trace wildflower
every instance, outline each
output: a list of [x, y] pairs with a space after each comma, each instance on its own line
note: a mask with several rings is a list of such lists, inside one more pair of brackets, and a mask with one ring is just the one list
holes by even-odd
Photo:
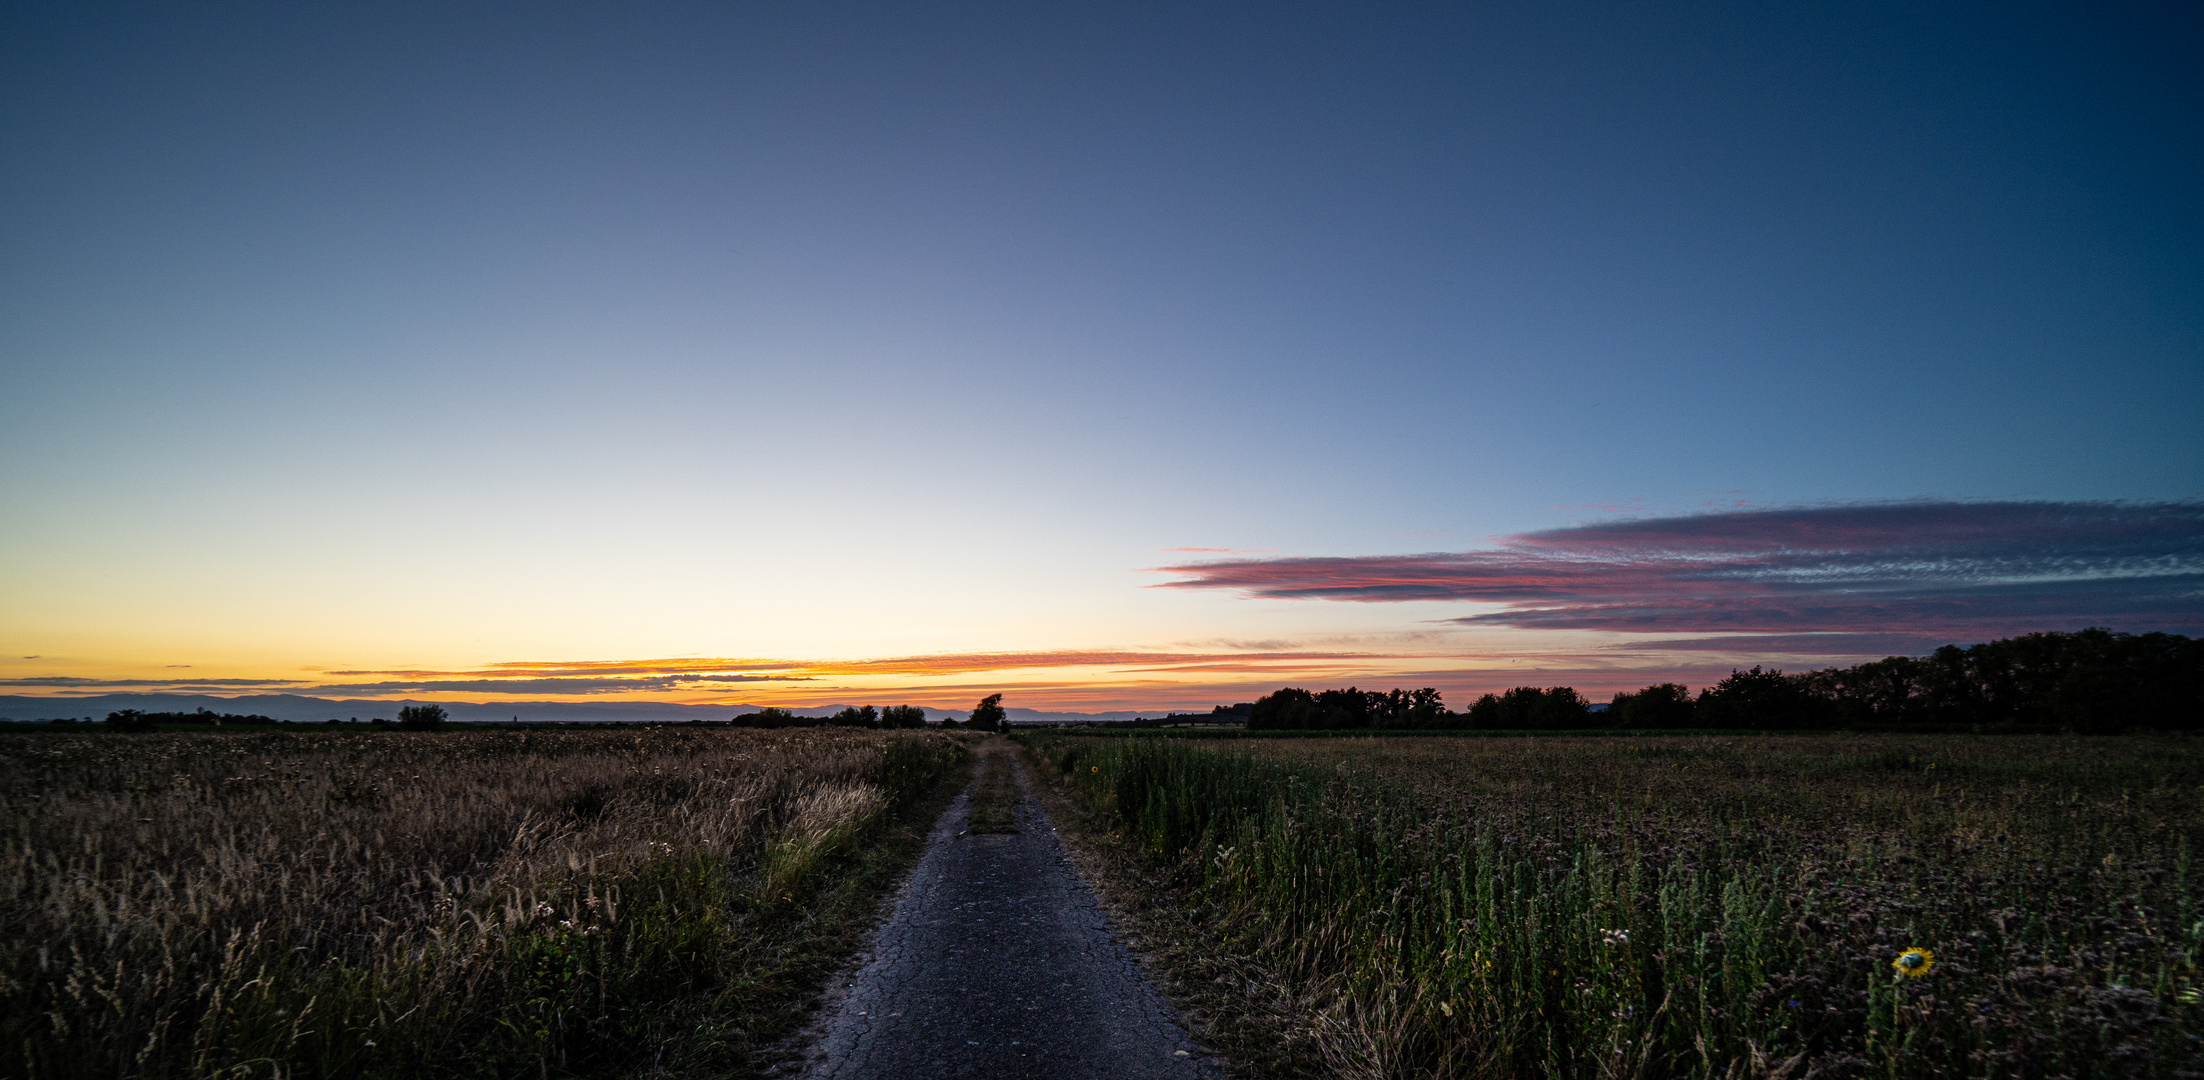
[[1907, 977], [1918, 977], [1927, 973], [1934, 965], [1934, 955], [1931, 950], [1916, 947], [1908, 949], [1891, 962], [1892, 966]]
[[1090, 766], [1090, 773], [1099, 773], [1099, 767], [1097, 766]]

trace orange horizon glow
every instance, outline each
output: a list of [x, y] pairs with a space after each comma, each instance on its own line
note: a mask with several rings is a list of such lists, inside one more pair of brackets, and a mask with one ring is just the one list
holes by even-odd
[[1459, 708], [1479, 694], [1525, 685], [1570, 685], [1595, 698], [1668, 680], [1704, 686], [1729, 673], [1727, 662], [1657, 663], [1643, 652], [1616, 652], [1613, 666], [1587, 665], [1582, 651], [1482, 653], [1289, 650], [1235, 653], [1123, 650], [1051, 650], [952, 653], [873, 658], [801, 660], [757, 657], [702, 657], [611, 660], [505, 661], [460, 668], [310, 669], [306, 678], [51, 677], [6, 680], [8, 692], [60, 702], [106, 693], [188, 693], [236, 698], [260, 694], [290, 694], [353, 702], [426, 701], [477, 704], [657, 702], [690, 705], [814, 707], [829, 704], [916, 704], [958, 710], [985, 694], [1004, 693], [1009, 705], [1046, 711], [1198, 710], [1257, 698], [1289, 684], [1317, 689], [1355, 685], [1370, 689], [1437, 687]]

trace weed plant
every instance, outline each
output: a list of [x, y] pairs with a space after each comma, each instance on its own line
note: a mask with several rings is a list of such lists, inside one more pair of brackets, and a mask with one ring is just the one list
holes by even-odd
[[2169, 1077], [2198, 1075], [2204, 1015], [2196, 964], [2204, 943], [2190, 854], [2204, 835], [2204, 754], [2188, 739], [2027, 737], [1826, 737], [1214, 740], [1041, 736], [1028, 740], [1182, 887], [1223, 950], [1257, 959], [1320, 1002], [1325, 1056], [1336, 1073], [1363, 1076]]
[[623, 731], [0, 737], [0, 798], [6, 821], [0, 873], [0, 1009], [0, 1074], [26, 1077], [529, 1076], [741, 1071], [824, 962], [809, 953], [812, 908], [860, 863], [853, 850], [967, 757], [956, 740], [923, 734], [645, 730]]

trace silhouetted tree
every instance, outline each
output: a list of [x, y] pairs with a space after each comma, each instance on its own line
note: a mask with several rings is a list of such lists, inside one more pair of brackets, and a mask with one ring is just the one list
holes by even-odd
[[970, 715], [964, 726], [975, 730], [990, 731], [1002, 731], [1007, 725], [1007, 714], [1000, 704], [1003, 695], [998, 693], [989, 696], [981, 700]]
[[837, 726], [876, 728], [880, 726], [879, 715], [874, 706], [867, 705], [860, 707], [845, 707], [828, 719], [828, 723]]
[[1696, 704], [1696, 722], [1703, 727], [1766, 730], [1794, 729], [1824, 726], [1834, 719], [1835, 711], [1827, 699], [1812, 692], [1808, 679], [1785, 676], [1780, 669], [1763, 669], [1757, 665], [1746, 671], [1735, 670], [1713, 687], [1703, 690]]
[[1362, 691], [1354, 687], [1313, 693], [1287, 686], [1246, 706], [1233, 706], [1233, 712], [1244, 708], [1249, 730], [1374, 729], [1423, 729], [1449, 726], [1453, 718], [1445, 710], [1440, 690], [1427, 687], [1412, 691], [1397, 689], [1386, 692]]
[[774, 707], [766, 707], [755, 712], [736, 715], [730, 719], [730, 724], [737, 727], [780, 728], [810, 724], [815, 722], [796, 715], [785, 709]]
[[119, 732], [146, 732], [155, 730], [155, 721], [139, 710], [126, 710], [111, 711], [104, 720], [108, 729]]
[[408, 730], [431, 730], [442, 727], [447, 719], [447, 712], [439, 705], [431, 705], [403, 706], [399, 712], [397, 727]]
[[1636, 692], [1620, 692], [1614, 695], [1606, 715], [1607, 726], [1626, 729], [1684, 728], [1694, 726], [1695, 704], [1688, 687], [1677, 683], [1660, 683]]
[[902, 705], [887, 707], [881, 710], [880, 725], [884, 728], [922, 728], [925, 723], [923, 709], [915, 706]]
[[1391, 709], [1390, 714], [1395, 726], [1411, 729], [1434, 729], [1450, 726], [1450, 715], [1445, 708], [1441, 692], [1435, 688], [1425, 687], [1403, 694], [1398, 689], [1392, 692], [1398, 702]]
[[1500, 695], [1484, 694], [1467, 712], [1468, 726], [1479, 729], [1571, 730], [1590, 727], [1592, 715], [1587, 704], [1573, 687], [1516, 687]]
[[1287, 687], [1259, 699], [1251, 705], [1247, 723], [1248, 730], [1298, 730], [1316, 727], [1322, 714], [1316, 705], [1314, 695], [1304, 689]]

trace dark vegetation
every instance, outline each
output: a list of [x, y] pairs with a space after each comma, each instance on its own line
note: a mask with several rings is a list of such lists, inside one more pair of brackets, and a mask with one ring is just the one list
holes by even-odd
[[806, 999], [857, 945], [881, 897], [918, 851], [968, 753], [957, 740], [932, 734], [849, 730], [741, 731], [680, 725], [653, 729], [400, 731], [108, 736], [0, 734], [0, 923], [15, 928], [0, 937], [0, 1074], [30, 1077], [362, 1077], [735, 1076], [757, 1074], [773, 1041], [800, 1021]]
[[867, 705], [847, 707], [827, 717], [804, 717], [780, 708], [768, 707], [753, 713], [735, 715], [730, 722], [731, 726], [775, 729], [780, 728], [825, 726], [876, 729], [916, 729], [925, 727], [924, 709], [914, 706], [889, 706], [882, 709]]
[[1174, 713], [1153, 717], [1137, 717], [1127, 720], [1090, 721], [1080, 724], [1081, 728], [1128, 729], [1144, 730], [1219, 725], [1245, 726], [1254, 707], [1253, 703], [1238, 703], [1230, 705], [1217, 705], [1208, 713]]
[[1368, 692], [1353, 688], [1312, 693], [1298, 688], [1284, 688], [1251, 704], [1246, 725], [1252, 730], [1340, 729], [1347, 728], [1406, 729], [1449, 726], [1439, 691], [1429, 688], [1412, 691]]
[[[446, 729], [455, 726], [481, 730], [493, 724], [453, 722], [441, 705], [402, 706], [396, 722], [378, 717], [363, 724], [332, 719], [317, 723], [287, 721], [257, 714], [215, 713], [203, 708], [190, 712], [114, 711], [98, 727], [72, 719], [8, 725], [0, 729], [24, 732], [102, 730], [127, 733], [163, 731], [225, 731], [233, 733], [335, 729], [385, 731]], [[825, 717], [804, 717], [776, 707], [739, 715], [728, 721], [532, 721], [510, 724], [496, 722], [495, 728], [510, 730], [583, 730], [656, 729], [668, 727], [742, 727], [759, 728], [852, 727], [879, 730], [925, 728], [924, 710], [918, 706], [850, 707]]]
[[177, 725], [215, 727], [226, 725], [275, 725], [277, 721], [265, 715], [217, 713], [201, 708], [191, 712], [146, 712], [138, 710], [122, 710], [109, 713], [104, 722], [107, 729], [123, 732], [148, 732], [156, 730], [163, 725]]
[[1341, 1076], [1768, 1077], [2192, 1077], [2204, 1070], [2204, 900], [2192, 855], [2204, 841], [2204, 752], [2186, 737], [1897, 735], [1490, 739], [1113, 739], [1020, 735], [1146, 862], [1145, 885], [1185, 909], [1175, 947], [1190, 969], [1301, 1010], [1272, 1042], [1304, 1045], [1302, 1072]]
[[406, 706], [400, 709], [397, 727], [403, 730], [435, 730], [444, 726], [448, 719], [446, 711], [440, 705], [427, 705]]
[[1566, 730], [1617, 729], [2020, 731], [2094, 733], [2204, 729], [2204, 641], [2161, 632], [2135, 635], [2092, 629], [2074, 633], [2040, 633], [1965, 647], [1947, 646], [1925, 657], [1892, 657], [1861, 665], [1791, 674], [1759, 667], [1738, 671], [1694, 696], [1681, 684], [1665, 683], [1617, 695], [1605, 711], [1595, 710], [1571, 687], [1522, 687], [1483, 696], [1461, 714], [1445, 710], [1438, 691], [1280, 690], [1254, 703], [1246, 726], [1251, 730]]

